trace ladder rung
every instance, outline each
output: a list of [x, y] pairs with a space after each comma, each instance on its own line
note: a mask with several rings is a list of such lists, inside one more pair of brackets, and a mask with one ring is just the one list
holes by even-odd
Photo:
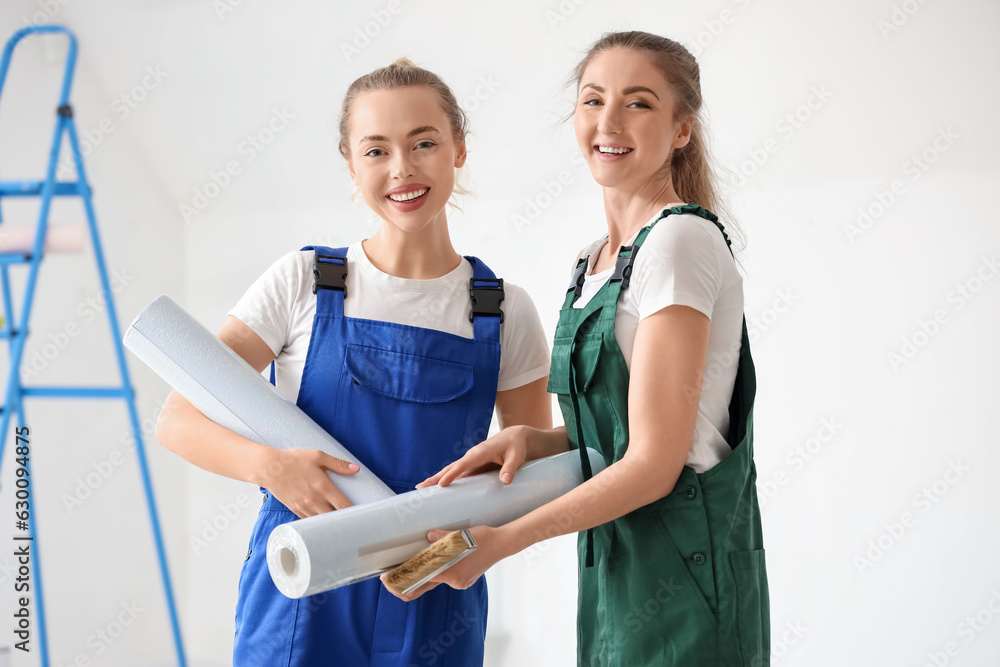
[[[0, 196], [40, 196], [45, 181], [0, 181]], [[54, 196], [69, 196], [81, 194], [78, 186], [78, 182], [54, 182]]]
[[23, 253], [0, 253], [0, 264], [22, 264], [31, 262], [31, 256]]
[[131, 392], [122, 387], [66, 387], [53, 386], [39, 387], [22, 387], [21, 392], [22, 396], [44, 397], [51, 398], [79, 397], [98, 398], [125, 398], [131, 396]]

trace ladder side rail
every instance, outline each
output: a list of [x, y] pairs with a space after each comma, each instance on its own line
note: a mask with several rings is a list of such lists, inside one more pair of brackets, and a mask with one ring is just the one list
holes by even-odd
[[[18, 413], [24, 421], [23, 396], [32, 393], [41, 396], [74, 396], [109, 397], [116, 393], [126, 400], [144, 487], [145, 495], [170, 617], [175, 648], [180, 667], [187, 666], [166, 558], [132, 385], [128, 373], [107, 270], [82, 160], [82, 156], [69, 102], [69, 97], [77, 54], [77, 43], [74, 35], [64, 27], [56, 25], [28, 27], [18, 31], [6, 44], [0, 64], [0, 93], [4, 84], [14, 48], [25, 37], [33, 33], [64, 33], [69, 40], [69, 47], [45, 181], [20, 183], [21, 191], [4, 189], [3, 195], [36, 194], [41, 197], [38, 226], [28, 263], [29, 271], [19, 320], [14, 320], [7, 265], [2, 266], [2, 286], [6, 313], [10, 314], [2, 329], [10, 329], [10, 367], [4, 404], [0, 411], [0, 469], [8, 430], [13, 415]], [[122, 388], [38, 388], [33, 391], [20, 385], [20, 368], [45, 240], [52, 196], [74, 194], [83, 199], [110, 326], [122, 381]], [[35, 511], [29, 517], [31, 534], [34, 538], [34, 562], [35, 598], [38, 609], [38, 622], [41, 665], [48, 667], [49, 661]], [[77, 172], [77, 182], [56, 183], [56, 169], [64, 131], [67, 135]]]
[[17, 31], [12, 36], [6, 43], [0, 63], [0, 93], [2, 91], [14, 49], [27, 36], [37, 33], [62, 33], [66, 35], [69, 41], [69, 48], [60, 97], [60, 106], [67, 103], [77, 56], [77, 40], [71, 31], [63, 26], [55, 24], [50, 25], [28, 26]]
[[[57, 120], [52, 139], [46, 176], [41, 188], [41, 201], [35, 237], [28, 265], [28, 274], [20, 317], [10, 325], [16, 332], [10, 337], [11, 353], [3, 422], [7, 422], [14, 413], [20, 415], [22, 424], [26, 423], [23, 406], [23, 397], [20, 380], [20, 369], [29, 328], [29, 324], [43, 251], [52, 199], [55, 193], [56, 167], [64, 133], [69, 117], [61, 110], [67, 104], [76, 57], [76, 39], [67, 29], [56, 26], [37, 26], [19, 31], [14, 41], [14, 45], [24, 37], [35, 32], [63, 32], [69, 38], [70, 44], [60, 95], [60, 104], [57, 110]], [[35, 565], [31, 573], [34, 585], [33, 597], [37, 610], [38, 640], [41, 666], [49, 667], [48, 638], [36, 502], [29, 518], [33, 547], [32, 561]], [[2, 469], [3, 451], [9, 424], [4, 424], [0, 436], [0, 469]], [[5, 63], [8, 68], [13, 48], [9, 42], [10, 53], [5, 49]]]
[[[57, 121], [50, 148], [50, 157], [41, 189], [41, 201], [35, 238], [31, 252], [27, 279], [20, 317], [10, 322], [10, 327], [17, 332], [10, 337], [10, 370], [5, 394], [4, 407], [5, 413], [21, 412], [20, 368], [27, 336], [29, 332], [29, 322], [39, 268], [41, 263], [52, 198], [55, 192], [56, 168], [61, 147], [63, 134], [70, 125], [69, 117], [57, 110]], [[14, 48], [26, 36], [36, 33], [64, 33], [69, 41], [69, 49], [60, 94], [60, 108], [67, 105], [77, 56], [77, 42], [72, 33], [64, 27], [56, 25], [30, 26], [18, 31], [6, 44], [0, 70], [0, 90], [6, 75]], [[2, 470], [3, 454], [7, 433], [5, 428], [0, 434], [0, 470]]]
[[[20, 371], [26, 339], [29, 332], [29, 322], [43, 251], [48, 219], [54, 187], [56, 168], [63, 133], [68, 125], [66, 117], [59, 115], [55, 126], [46, 177], [42, 187], [38, 224], [28, 267], [28, 275], [19, 317], [10, 323], [11, 328], [17, 332], [10, 337], [10, 368], [5, 392], [4, 409], [5, 415], [21, 412]], [[3, 456], [8, 431], [4, 429], [0, 434], [0, 470], [2, 470]]]
[[[40, 663], [43, 667], [49, 667], [48, 627], [46, 621], [46, 612], [38, 525], [38, 502], [32, 502], [28, 519], [30, 535], [32, 536], [31, 545], [31, 553], [33, 588], [32, 595], [36, 608], [36, 617], [38, 632], [38, 640]], [[31, 457], [29, 456], [26, 466], [33, 491], [32, 498], [38, 498], [31, 463]], [[21, 412], [22, 422], [26, 423], [23, 411]]]
[[10, 285], [10, 281], [9, 268], [7, 264], [0, 264], [0, 289], [4, 303], [4, 325], [2, 328], [2, 332], [7, 338], [14, 334], [13, 306], [12, 295]]
[[175, 649], [180, 666], [185, 667], [186, 661], [173, 592], [153, 489], [135, 401], [135, 396], [124, 353], [122, 339], [102, 245], [97, 227], [95, 214], [75, 126], [71, 118], [60, 118], [66, 129], [76, 168], [78, 189], [85, 208], [92, 244], [106, 304], [106, 309], [131, 424], [135, 441], [135, 447], [144, 489], [144, 493], [154, 539], [161, 577], [168, 606]]

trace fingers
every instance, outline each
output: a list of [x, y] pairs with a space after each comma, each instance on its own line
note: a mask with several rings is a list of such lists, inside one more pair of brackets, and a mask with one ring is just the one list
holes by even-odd
[[304, 495], [296, 502], [292, 501], [285, 503], [288, 508], [300, 518], [306, 518], [353, 506], [350, 500], [331, 483], [329, 488], [324, 489], [322, 495]]
[[307, 483], [307, 489], [311, 492], [309, 496], [312, 501], [312, 507], [316, 510], [315, 514], [323, 513], [352, 506], [350, 501], [330, 478], [325, 469], [321, 469], [316, 477]]
[[327, 497], [335, 509], [339, 510], [352, 506], [353, 504], [336, 486], [331, 484], [332, 487], [331, 492]]
[[275, 497], [300, 518], [305, 518], [352, 506], [351, 502], [340, 490], [332, 479], [330, 473], [348, 475], [356, 473], [360, 468], [357, 464], [342, 460], [317, 450], [284, 450], [282, 454], [281, 464], [268, 487]]
[[360, 466], [356, 463], [346, 461], [321, 452], [317, 451], [318, 457], [318, 465], [339, 475], [351, 475], [355, 474], [360, 470]]
[[494, 459], [489, 450], [480, 446], [476, 446], [466, 452], [464, 456], [443, 468], [436, 474], [417, 484], [415, 488], [420, 489], [435, 485], [446, 486], [456, 479], [483, 472], [494, 467], [502, 461]]
[[432, 476], [417, 484], [415, 488], [420, 489], [429, 487], [439, 483], [439, 481], [444, 473], [450, 469], [455, 464], [449, 464]]
[[499, 475], [500, 480], [503, 484], [508, 485], [512, 482], [519, 464], [513, 460], [506, 460], [501, 468]]
[[452, 481], [458, 477], [461, 470], [458, 468], [453, 466], [442, 472], [437, 482], [439, 486], [448, 486]]
[[432, 581], [423, 585], [408, 596], [403, 599], [411, 600], [415, 599], [438, 586], [441, 582]]
[[438, 486], [446, 486], [456, 479], [476, 470], [483, 465], [490, 462], [484, 450], [475, 448], [472, 448], [461, 458], [449, 465], [439, 473]]
[[297, 517], [301, 519], [319, 515], [334, 510], [333, 506], [328, 504], [326, 505], [314, 503], [303, 503], [292, 506], [286, 505]]
[[[320, 496], [325, 502], [320, 505], [325, 508], [329, 504], [329, 508], [323, 511], [329, 511], [343, 509], [353, 505], [324, 471], [321, 479], [313, 487], [314, 493]], [[346, 461], [317, 451], [319, 455], [317, 463], [321, 469], [340, 475], [352, 475], [360, 471], [360, 466], [356, 463]]]
[[[462, 461], [461, 459], [450, 464], [431, 477], [417, 484], [415, 488], [420, 489], [435, 485], [446, 486], [452, 481], [459, 477], [463, 477], [471, 472], [480, 472], [477, 468], [466, 469], [462, 467], [456, 468]], [[448, 474], [453, 472], [455, 474]]]
[[[414, 600], [439, 585], [440, 582], [432, 581], [423, 585], [408, 595], [400, 594], [390, 591], [394, 596], [406, 602]], [[385, 585], [385, 580], [389, 573], [389, 571], [380, 575], [380, 579]]]

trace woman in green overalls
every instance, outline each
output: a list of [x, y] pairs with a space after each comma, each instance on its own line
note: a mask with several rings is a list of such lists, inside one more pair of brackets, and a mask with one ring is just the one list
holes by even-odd
[[609, 33], [596, 43], [574, 71], [578, 94], [574, 115], [575, 134], [594, 178], [603, 188], [608, 234], [580, 252], [555, 334], [549, 390], [557, 395], [566, 426], [551, 431], [515, 426], [484, 442], [422, 484], [445, 483], [499, 463], [501, 480], [509, 482], [521, 462], [583, 446], [601, 451], [609, 467], [591, 477], [587, 457], [580, 457], [587, 481], [568, 494], [507, 525], [472, 529], [480, 548], [434, 581], [467, 588], [493, 563], [553, 535], [579, 531], [578, 664], [603, 667], [661, 665], [758, 667], [769, 664], [769, 601], [753, 457], [752, 420], [755, 380], [743, 310], [742, 280], [729, 249], [729, 239], [713, 212], [718, 203], [701, 130], [699, 67], [689, 52], [675, 41], [641, 32]]

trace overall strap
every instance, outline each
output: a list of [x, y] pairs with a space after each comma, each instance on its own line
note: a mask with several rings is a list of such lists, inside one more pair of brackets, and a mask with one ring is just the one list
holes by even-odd
[[699, 205], [690, 203], [662, 210], [658, 217], [648, 225], [641, 229], [630, 246], [622, 246], [619, 250], [614, 272], [609, 280], [610, 291], [605, 302], [616, 305], [621, 293], [628, 288], [634, 264], [638, 251], [654, 226], [661, 220], [669, 215], [682, 214], [693, 214], [708, 220], [716, 225], [722, 234], [732, 255], [731, 241], [717, 217], [711, 212]]
[[[584, 319], [591, 317], [593, 313], [599, 311], [597, 324], [613, 334], [617, 303], [622, 291], [628, 288], [636, 255], [652, 226], [651, 224], [640, 231], [632, 245], [622, 246], [619, 250], [614, 270], [608, 281], [585, 307], [586, 312], [581, 315]], [[568, 365], [569, 380], [568, 385], [570, 398], [574, 410], [583, 481], [587, 481], [594, 475], [587, 452], [583, 423], [584, 413], [581, 409], [577, 386], [575, 365], [571, 361]], [[589, 255], [579, 260], [565, 298], [563, 308], [571, 308], [581, 294], [590, 257]], [[593, 528], [586, 530], [584, 567], [591, 568], [594, 564], [594, 546]]]
[[[593, 477], [593, 470], [587, 453], [587, 449], [582, 421], [583, 413], [580, 408], [578, 394], [576, 387], [576, 377], [575, 368], [571, 360], [569, 367], [570, 378], [569, 391], [574, 412], [577, 417], [573, 420], [576, 422], [578, 447], [581, 460], [581, 470], [584, 483]], [[594, 566], [594, 547], [593, 528], [588, 528], [586, 534], [585, 567], [589, 568]]]
[[[727, 441], [732, 450], [742, 443], [748, 434], [752, 417], [752, 412], [756, 391], [756, 373], [751, 354], [747, 323], [744, 315], [742, 325], [740, 356], [733, 392], [729, 406], [730, 426]], [[724, 239], [731, 254], [735, 258], [732, 248], [732, 242], [723, 225], [713, 213], [695, 204], [688, 204], [670, 211], [678, 213], [692, 213], [710, 221], [718, 228]]]
[[[676, 207], [672, 209], [664, 209], [658, 218], [639, 231], [631, 246], [620, 246], [614, 270], [608, 281], [607, 295], [601, 300], [606, 304], [616, 305], [621, 292], [628, 288], [636, 256], [639, 250], [652, 228], [660, 219], [685, 207]], [[589, 264], [590, 255], [579, 260], [565, 298], [563, 308], [571, 307], [581, 294], [587, 268]]]
[[344, 299], [346, 295], [346, 278], [348, 273], [347, 258], [347, 247], [338, 248], [334, 249], [326, 246], [310, 245], [302, 248], [303, 251], [314, 250], [313, 273], [314, 277], [313, 292], [317, 297], [317, 315], [324, 315], [328, 314], [343, 318], [344, 306]]
[[504, 314], [500, 304], [505, 299], [503, 280], [496, 277], [493, 271], [481, 260], [473, 256], [465, 256], [472, 266], [473, 270], [473, 276], [470, 280], [470, 290], [471, 306], [469, 318], [474, 327], [474, 338], [478, 341], [485, 341], [500, 342], [500, 325], [504, 319]]
[[575, 270], [562, 307], [567, 308], [571, 307], [579, 297], [584, 283], [586, 270], [589, 263], [589, 255], [578, 260], [577, 266]]
[[[742, 325], [742, 333], [740, 354], [733, 392], [729, 406], [730, 426], [727, 441], [733, 450], [744, 441], [749, 431], [756, 391], [756, 377], [755, 366], [752, 359], [746, 319], [744, 314]], [[714, 223], [722, 234], [733, 257], [732, 243], [724, 227], [713, 214], [708, 213], [705, 217]]]

